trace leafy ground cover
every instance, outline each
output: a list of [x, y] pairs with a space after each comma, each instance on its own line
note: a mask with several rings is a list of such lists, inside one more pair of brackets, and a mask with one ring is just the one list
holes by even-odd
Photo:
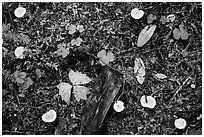
[[[107, 67], [122, 74], [124, 80], [117, 99], [124, 103], [124, 110], [117, 113], [111, 105], [100, 130], [97, 134], [136, 134], [140, 135], [157, 134], [201, 134], [202, 125], [202, 41], [201, 35], [202, 33], [202, 3], [170, 3], [166, 2], [162, 3], [117, 3], [107, 2], [89, 3], [82, 2], [78, 3], [2, 3], [2, 119], [2, 134], [81, 134], [83, 110], [88, 98], [92, 93], [93, 84], [102, 72], [104, 67]], [[140, 102], [141, 96], [152, 96], [156, 101], [156, 105], [152, 108], [144, 107]], [[57, 113], [57, 119], [52, 122], [46, 122], [42, 120], [42, 115], [47, 113], [51, 109]], [[182, 118], [186, 120], [187, 126], [183, 129], [177, 129], [173, 122], [178, 118]], [[26, 9], [25, 15], [21, 17], [17, 17], [14, 13], [19, 6]], [[140, 15], [136, 17], [131, 12], [135, 7]]]

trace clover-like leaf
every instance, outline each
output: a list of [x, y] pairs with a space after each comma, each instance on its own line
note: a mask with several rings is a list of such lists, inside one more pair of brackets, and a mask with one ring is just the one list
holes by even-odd
[[184, 29], [184, 27], [183, 23], [179, 25], [179, 29], [177, 28], [176, 27], [173, 31], [174, 38], [177, 39], [177, 40], [181, 38], [183, 40], [187, 40], [189, 36], [189, 35], [186, 29]]
[[156, 18], [156, 16], [152, 14], [149, 14], [147, 17], [147, 21], [150, 25]]
[[138, 38], [137, 45], [138, 47], [142, 47], [145, 43], [146, 45], [146, 42], [150, 39], [154, 32], [156, 28], [156, 25], [149, 25], [151, 26], [146, 26], [140, 33]]
[[72, 46], [77, 45], [75, 46], [80, 46], [80, 45], [83, 40], [79, 37], [77, 39], [73, 39], [71, 40], [71, 44]]
[[76, 26], [74, 25], [70, 25], [68, 29], [70, 31], [67, 33], [71, 34], [74, 34], [76, 31]]
[[31, 84], [32, 86], [33, 82], [31, 78], [30, 77], [26, 77], [28, 78], [25, 78], [25, 80], [22, 86], [24, 89], [28, 89], [30, 86]]
[[104, 65], [109, 64], [109, 62], [115, 61], [114, 60], [114, 54], [113, 53], [109, 51], [109, 52], [104, 51], [106, 50], [100, 50], [102, 51], [98, 52], [97, 56], [100, 60], [99, 61], [102, 66], [106, 66]]
[[74, 95], [77, 101], [79, 102], [81, 99], [86, 100], [87, 100], [87, 94], [89, 90], [87, 87], [83, 86], [77, 86], [79, 85], [73, 87], [73, 89]]
[[74, 72], [72, 69], [69, 73], [69, 78], [73, 85], [84, 84], [86, 84], [90, 82], [91, 81], [91, 77], [90, 79], [86, 74], [81, 74], [83, 73], [76, 71], [78, 72]]
[[62, 43], [58, 44], [57, 48], [58, 46], [57, 55], [64, 57], [62, 58], [65, 58], [69, 53], [69, 47], [66, 48], [66, 44], [65, 43]]
[[64, 100], [69, 106], [70, 102], [71, 90], [72, 86], [70, 84], [65, 82], [62, 82], [58, 84], [57, 87], [59, 90], [59, 95], [61, 95], [63, 101]]
[[77, 25], [76, 29], [80, 32], [83, 32], [84, 30], [83, 25]]

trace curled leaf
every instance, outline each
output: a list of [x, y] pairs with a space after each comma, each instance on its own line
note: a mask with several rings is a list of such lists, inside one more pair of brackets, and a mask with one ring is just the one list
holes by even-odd
[[137, 43], [137, 47], [142, 47], [145, 43], [146, 45], [146, 42], [150, 39], [154, 32], [156, 28], [156, 25], [150, 25], [152, 26], [147, 26], [140, 32]]
[[174, 14], [171, 14], [166, 17], [166, 22], [174, 22], [174, 21], [176, 17]]

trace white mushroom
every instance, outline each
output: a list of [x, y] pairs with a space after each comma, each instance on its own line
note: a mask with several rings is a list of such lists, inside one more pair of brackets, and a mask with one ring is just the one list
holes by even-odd
[[42, 116], [42, 120], [45, 122], [52, 122], [56, 119], [57, 115], [55, 111], [52, 109], [50, 110], [44, 114]]
[[24, 58], [24, 54], [25, 48], [20, 46], [21, 47], [17, 47], [15, 50], [15, 56], [18, 58], [23, 59]]
[[186, 124], [186, 120], [182, 118], [179, 118], [175, 120], [174, 124], [176, 128], [180, 129], [184, 129], [185, 128], [187, 123]]
[[124, 108], [124, 103], [121, 101], [116, 101], [113, 106], [114, 110], [117, 112], [122, 112], [123, 111], [125, 107]]
[[137, 9], [139, 8], [134, 8], [133, 10], [132, 8], [131, 15], [134, 19], [139, 19], [143, 17], [144, 13], [144, 11], [142, 10]]
[[140, 99], [140, 102], [143, 107], [147, 107], [151, 109], [153, 109], [154, 108], [156, 104], [156, 100], [151, 96], [147, 96], [143, 95]]
[[24, 16], [26, 12], [26, 9], [22, 7], [19, 7], [15, 9], [14, 13], [16, 17], [20, 18]]

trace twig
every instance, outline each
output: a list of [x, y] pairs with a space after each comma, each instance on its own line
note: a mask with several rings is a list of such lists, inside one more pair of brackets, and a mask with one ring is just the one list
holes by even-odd
[[171, 102], [174, 98], [182, 88], [186, 83], [190, 78], [191, 80], [191, 77], [189, 77], [187, 78], [186, 79], [182, 84], [183, 85], [181, 85], [176, 89], [174, 94], [170, 100]]

